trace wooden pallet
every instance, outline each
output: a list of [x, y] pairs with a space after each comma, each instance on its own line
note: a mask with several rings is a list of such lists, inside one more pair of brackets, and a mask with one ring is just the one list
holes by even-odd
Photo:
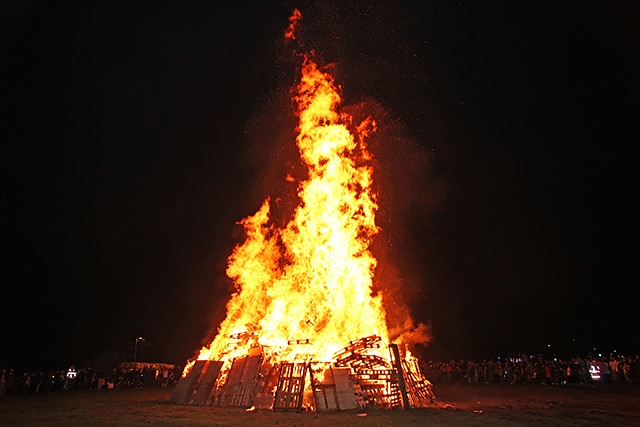
[[218, 376], [223, 365], [222, 361], [197, 360], [188, 375], [179, 380], [171, 396], [171, 402], [178, 404], [203, 405], [210, 403], [211, 394]]
[[308, 363], [303, 362], [297, 363], [282, 363], [280, 366], [278, 385], [275, 394], [273, 409], [286, 411], [290, 410], [294, 410], [298, 411], [302, 410], [303, 398], [305, 384], [308, 368]]

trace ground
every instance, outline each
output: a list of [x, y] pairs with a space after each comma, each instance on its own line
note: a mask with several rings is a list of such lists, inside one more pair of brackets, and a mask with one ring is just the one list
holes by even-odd
[[49, 426], [88, 425], [219, 426], [335, 426], [344, 425], [391, 426], [418, 425], [441, 426], [457, 425], [474, 426], [640, 426], [640, 385], [599, 387], [583, 386], [547, 387], [524, 385], [458, 385], [436, 386], [434, 390], [438, 399], [433, 408], [404, 411], [346, 411], [326, 413], [305, 412], [301, 413], [264, 411], [249, 412], [241, 408], [202, 407], [173, 405], [169, 401], [172, 389], [119, 390], [64, 392], [0, 397], [0, 425], [45, 425]]

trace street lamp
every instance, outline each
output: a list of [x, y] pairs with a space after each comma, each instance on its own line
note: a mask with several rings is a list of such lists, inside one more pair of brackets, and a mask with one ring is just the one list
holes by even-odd
[[134, 350], [134, 354], [133, 361], [135, 365], [137, 358], [137, 354], [138, 342], [140, 341], [144, 341], [143, 337], [137, 337], [135, 340]]

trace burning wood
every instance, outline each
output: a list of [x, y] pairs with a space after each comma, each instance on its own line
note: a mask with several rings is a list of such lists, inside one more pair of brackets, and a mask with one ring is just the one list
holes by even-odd
[[181, 404], [235, 406], [279, 410], [334, 410], [358, 408], [365, 409], [422, 408], [434, 403], [435, 399], [430, 382], [421, 373], [416, 359], [408, 355], [400, 359], [398, 346], [394, 344], [388, 346], [390, 355], [388, 359], [366, 353], [372, 349], [382, 348], [379, 337], [371, 336], [354, 341], [337, 353], [333, 362], [282, 362], [275, 366], [264, 359], [262, 353], [255, 349], [252, 354], [235, 359], [227, 370], [221, 370], [222, 361], [198, 361], [187, 376], [181, 379], [172, 396], [172, 402]]
[[334, 356], [334, 362], [336, 366], [349, 366], [353, 368], [365, 367], [372, 369], [376, 367], [388, 367], [388, 361], [379, 355], [373, 354], [369, 354], [369, 349], [377, 350], [381, 348], [381, 337], [374, 335], [354, 341], [351, 341], [350, 345], [338, 352]]

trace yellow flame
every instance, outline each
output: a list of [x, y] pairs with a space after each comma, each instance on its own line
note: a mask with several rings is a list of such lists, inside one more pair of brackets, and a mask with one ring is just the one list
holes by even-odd
[[261, 346], [265, 354], [277, 361], [301, 359], [329, 362], [333, 354], [354, 340], [375, 334], [388, 343], [388, 333], [381, 295], [372, 293], [373, 276], [376, 262], [369, 249], [371, 241], [378, 231], [375, 221], [377, 206], [372, 187], [371, 153], [367, 151], [365, 139], [375, 128], [375, 122], [369, 119], [357, 126], [353, 134], [349, 130], [353, 117], [337, 111], [341, 99], [332, 77], [320, 70], [313, 60], [305, 58], [296, 97], [299, 120], [296, 143], [309, 176], [297, 186], [300, 202], [287, 225], [279, 229], [270, 222], [270, 200], [266, 200], [257, 212], [241, 222], [246, 232], [246, 240], [235, 248], [228, 261], [227, 275], [234, 281], [236, 292], [227, 305], [227, 317], [221, 324], [213, 341], [201, 350], [198, 359], [227, 360], [246, 353], [253, 346]]

